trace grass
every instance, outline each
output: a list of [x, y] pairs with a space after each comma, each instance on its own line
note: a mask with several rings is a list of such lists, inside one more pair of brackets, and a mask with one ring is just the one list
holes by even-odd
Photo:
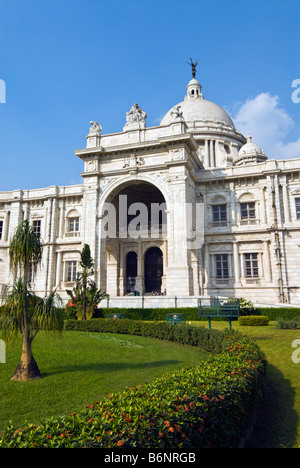
[[127, 386], [131, 387], [151, 381], [165, 373], [192, 364], [196, 364], [208, 356], [198, 349], [177, 344], [144, 337], [119, 335], [76, 332], [63, 332], [62, 337], [58, 338], [39, 332], [33, 343], [33, 354], [43, 375], [43, 379], [27, 382], [18, 382], [9, 380], [19, 361], [21, 354], [21, 344], [20, 340], [14, 347], [6, 348], [6, 364], [0, 364], [0, 430], [11, 421], [20, 427], [27, 421], [37, 423], [43, 418], [67, 414], [78, 411], [88, 404], [93, 404], [109, 394], [123, 390]]
[[[258, 412], [255, 426], [251, 437], [248, 443], [248, 448], [275, 448], [286, 447], [291, 448], [300, 446], [300, 363], [297, 364], [292, 361], [292, 353], [296, 350], [292, 346], [292, 341], [300, 337], [300, 330], [285, 330], [276, 328], [276, 322], [270, 322], [268, 326], [241, 326], [236, 322], [232, 322], [232, 328], [246, 334], [257, 342], [265, 354], [268, 362], [264, 395]], [[223, 329], [229, 326], [224, 322], [218, 322], [216, 321], [212, 323], [212, 328], [219, 329]], [[193, 325], [197, 325], [208, 326], [206, 322], [193, 322]]]

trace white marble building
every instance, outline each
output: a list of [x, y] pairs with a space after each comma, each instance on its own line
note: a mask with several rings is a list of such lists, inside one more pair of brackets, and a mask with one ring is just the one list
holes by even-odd
[[[95, 280], [99, 288], [108, 292], [111, 297], [124, 296], [134, 290], [142, 295], [166, 293], [166, 297], [213, 295], [242, 297], [267, 303], [300, 304], [300, 278], [298, 272], [300, 261], [300, 159], [269, 160], [261, 149], [237, 130], [228, 114], [216, 104], [204, 98], [199, 83], [194, 76], [187, 86], [184, 99], [167, 113], [157, 127], [146, 127], [146, 113], [136, 104], [125, 114], [123, 131], [111, 134], [102, 134], [102, 127], [96, 122], [92, 122], [85, 149], [75, 150], [75, 155], [83, 161], [83, 183], [79, 185], [7, 192], [0, 192], [0, 293], [11, 280], [8, 259], [9, 241], [17, 225], [24, 219], [30, 219], [43, 242], [43, 262], [33, 282], [34, 290], [41, 295], [48, 294], [54, 287], [66, 299], [65, 289], [71, 289], [79, 266], [80, 252], [84, 243], [89, 243], [95, 263]], [[146, 208], [144, 212], [138, 211], [141, 206]]]

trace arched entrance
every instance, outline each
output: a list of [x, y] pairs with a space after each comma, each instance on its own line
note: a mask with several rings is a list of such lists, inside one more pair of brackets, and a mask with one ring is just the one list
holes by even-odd
[[144, 273], [145, 289], [145, 293], [149, 293], [153, 292], [160, 293], [161, 291], [163, 271], [163, 255], [161, 250], [157, 247], [151, 247], [146, 251], [144, 259]]
[[[167, 250], [167, 208], [164, 196], [156, 186], [146, 181], [133, 180], [128, 183], [121, 184], [110, 193], [103, 205], [100, 230], [101, 234], [102, 249], [106, 252], [104, 265], [106, 277], [106, 283], [105, 290], [112, 296], [150, 293], [153, 291], [160, 292], [162, 287], [163, 264], [162, 253]], [[158, 247], [147, 253], [149, 242], [163, 247], [161, 251]], [[146, 252], [146, 263], [144, 253]]]

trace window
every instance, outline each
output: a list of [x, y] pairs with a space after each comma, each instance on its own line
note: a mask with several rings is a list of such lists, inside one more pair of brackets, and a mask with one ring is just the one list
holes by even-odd
[[0, 220], [0, 241], [3, 237], [3, 220]]
[[67, 262], [66, 263], [66, 281], [69, 282], [74, 282], [76, 281], [77, 269], [77, 262], [75, 261], [69, 261]]
[[217, 254], [216, 256], [215, 254], [216, 270], [216, 278], [219, 279], [227, 279], [229, 278], [228, 259], [228, 255], [226, 254]]
[[256, 253], [246, 253], [248, 254], [244, 254], [245, 262], [245, 274], [246, 278], [257, 278], [259, 277], [258, 266], [258, 254]]
[[41, 220], [34, 220], [33, 222], [33, 226], [34, 232], [37, 236], [38, 237], [40, 238], [41, 236]]
[[69, 231], [72, 232], [78, 232], [79, 230], [79, 217], [75, 217], [77, 218], [70, 218], [69, 221]]
[[66, 234], [67, 236], [74, 237], [79, 236], [79, 217], [72, 217], [68, 218], [68, 231]]
[[299, 220], [300, 220], [300, 198], [295, 198], [296, 215], [296, 219]]
[[222, 204], [218, 205], [212, 205], [212, 221], [214, 222], [218, 222], [227, 221], [227, 209], [226, 204]]
[[241, 214], [241, 220], [244, 220], [255, 219], [255, 202], [246, 202], [240, 204]]

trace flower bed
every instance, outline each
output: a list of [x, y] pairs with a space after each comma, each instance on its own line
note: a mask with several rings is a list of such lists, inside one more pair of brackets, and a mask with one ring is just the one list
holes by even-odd
[[[77, 329], [92, 331], [101, 330], [125, 333], [148, 335], [201, 347], [215, 353], [209, 360], [197, 366], [179, 370], [163, 376], [152, 383], [125, 390], [87, 407], [80, 412], [54, 419], [43, 420], [39, 425], [28, 424], [22, 428], [8, 427], [0, 435], [0, 447], [98, 447], [115, 448], [119, 447], [168, 448], [237, 447], [244, 434], [261, 394], [266, 362], [263, 354], [255, 343], [238, 332], [209, 330], [200, 327], [176, 326], [163, 323], [154, 325], [125, 320], [101, 320], [77, 323]], [[75, 327], [74, 323], [68, 322], [66, 328], [71, 329]]]

